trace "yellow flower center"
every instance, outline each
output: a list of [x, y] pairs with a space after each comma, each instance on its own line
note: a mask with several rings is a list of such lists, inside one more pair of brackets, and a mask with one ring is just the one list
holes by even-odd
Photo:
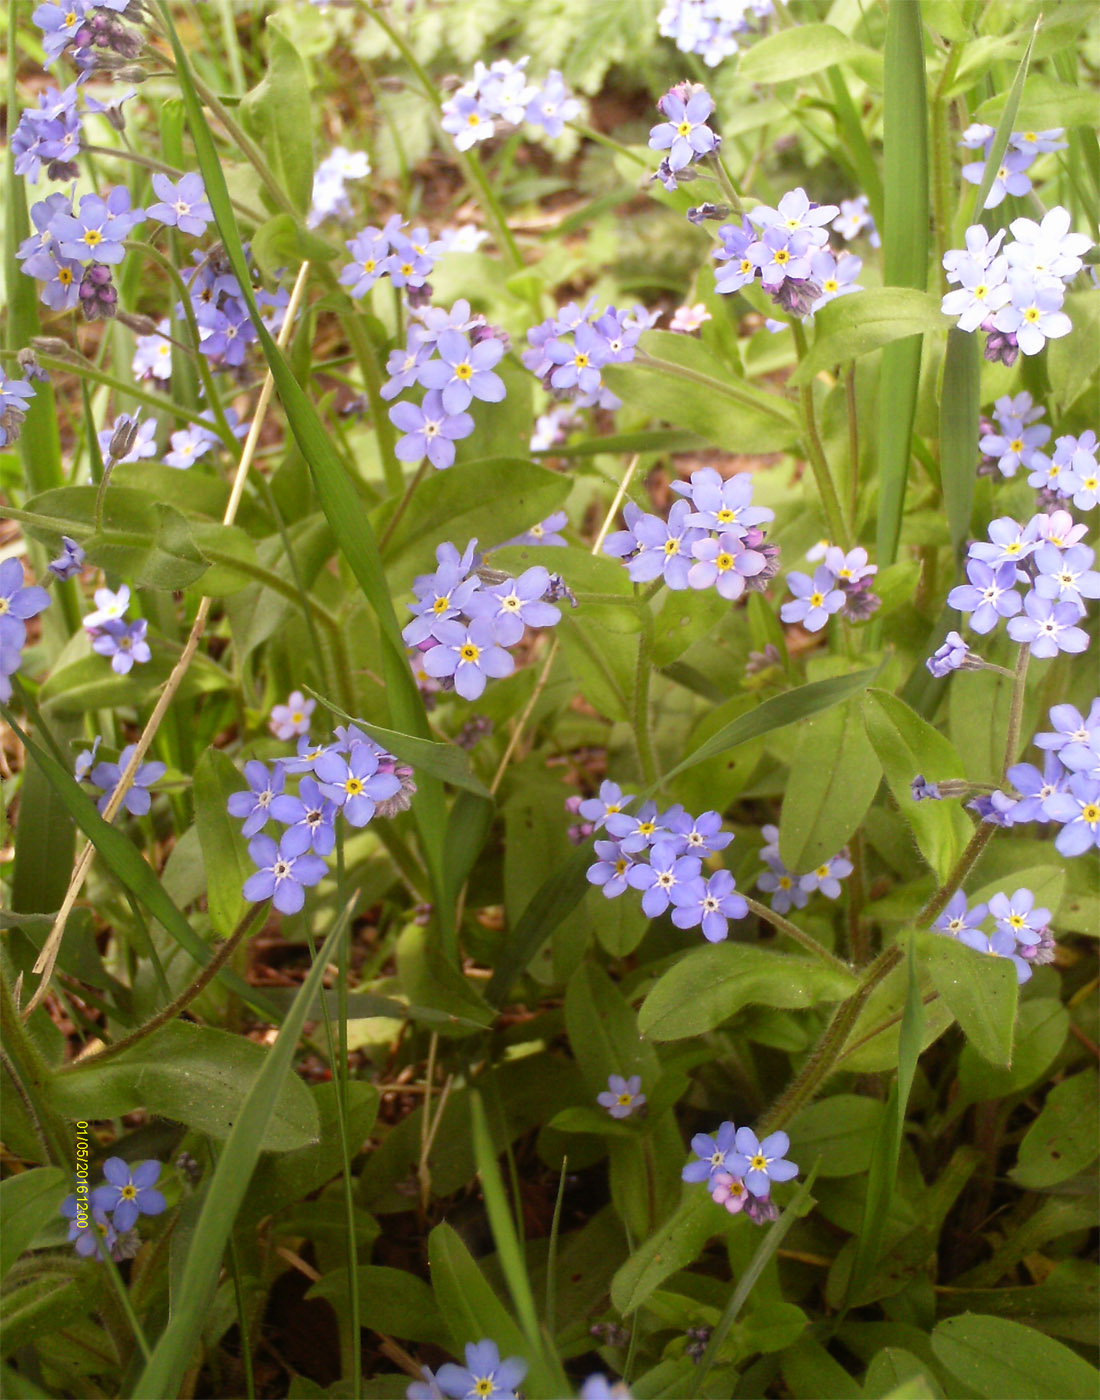
[[349, 796], [359, 795], [363, 791], [364, 785], [361, 779], [350, 775], [346, 782], [346, 791]]
[[64, 21], [65, 27], [72, 27], [77, 21], [78, 17], [76, 11], [70, 11], [65, 16]]
[[57, 274], [59, 283], [63, 286], [69, 286], [73, 280], [73, 273], [68, 267], [60, 267]]
[[413, 267], [411, 263], [406, 262], [406, 263], [401, 264], [400, 271], [403, 276], [407, 277], [411, 275], [413, 271]]
[[827, 292], [834, 292], [838, 290], [839, 284], [835, 278], [828, 278], [824, 284], [824, 290]]
[[1025, 310], [1024, 315], [1024, 320], [1030, 324], [1034, 324], [1038, 322], [1041, 314], [1038, 308], [1033, 306]]
[[987, 296], [989, 289], [986, 284], [980, 284], [974, 288], [974, 295], [976, 299], [983, 300]]
[[589, 360], [587, 353], [581, 351], [577, 351], [574, 358], [576, 366], [579, 368], [584, 368], [588, 366]]
[[718, 523], [722, 524], [734, 522], [735, 517], [735, 512], [728, 508], [724, 507], [716, 513], [716, 519]]
[[789, 876], [784, 875], [779, 877], [778, 884], [781, 889], [786, 890], [792, 888], [792, 882]]
[[459, 653], [460, 658], [463, 662], [472, 663], [476, 662], [480, 653], [479, 647], [467, 641], [461, 648]]
[[824, 596], [819, 592], [815, 592], [810, 595], [809, 602], [812, 607], [821, 607], [824, 601]]
[[774, 261], [781, 265], [786, 263], [789, 259], [789, 254], [788, 250], [782, 248], [775, 251], [774, 257]]
[[467, 117], [467, 122], [469, 126], [473, 127], [480, 124], [480, 116], [475, 112], [470, 112]]
[[716, 568], [721, 572], [725, 572], [732, 568], [734, 560], [730, 554], [723, 552], [718, 554], [715, 560]]
[[365, 272], [369, 274], [375, 270], [376, 264], [376, 260], [372, 258], [363, 262], [362, 267]]
[[766, 1170], [767, 1160], [763, 1154], [758, 1153], [750, 1159], [750, 1169], [755, 1170], [762, 1171]]
[[100, 231], [94, 228], [86, 230], [83, 236], [83, 241], [90, 247], [95, 247], [98, 243], [102, 241], [102, 235]]
[[633, 1100], [633, 1096], [627, 1092], [622, 1092], [617, 1097], [617, 1105], [625, 1107], [630, 1105]]
[[454, 373], [457, 378], [463, 381], [468, 381], [472, 376], [474, 372], [472, 365], [468, 362], [464, 361], [454, 367]]
[[680, 540], [677, 538], [669, 538], [665, 543], [663, 547], [664, 553], [669, 556], [675, 555], [679, 553], [680, 545]]
[[690, 135], [692, 128], [691, 123], [685, 120], [685, 121], [680, 122], [677, 128], [677, 135], [681, 137], [686, 137]]
[[1090, 803], [1082, 807], [1082, 819], [1089, 824], [1094, 824], [1100, 821], [1100, 805]]
[[7, 597], [0, 595], [0, 616], [4, 615], [9, 612], [10, 606], [9, 600]]
[[628, 867], [629, 862], [624, 858], [620, 857], [615, 864], [615, 871], [617, 876], [623, 875]]
[[300, 711], [294, 711], [291, 715], [291, 719], [292, 723], [298, 724], [302, 722], [304, 717], [303, 713]]
[[1010, 441], [1009, 445], [1010, 451], [1017, 453], [1021, 452], [1024, 447], [1023, 439], [1017, 438]]
[[123, 1200], [134, 1200], [137, 1196], [137, 1189], [129, 1183], [121, 1188], [120, 1193]]
[[653, 834], [656, 829], [656, 822], [649, 821], [639, 822], [637, 829], [639, 834], [648, 835]]
[[433, 602], [432, 609], [437, 615], [447, 610], [449, 603], [449, 598], [446, 596], [439, 596]]
[[494, 1387], [494, 1383], [491, 1377], [475, 1378], [475, 1392], [478, 1397], [490, 1397], [493, 1393]]
[[746, 258], [742, 258], [740, 262], [740, 270], [742, 274], [748, 274], [753, 267], [752, 261]]

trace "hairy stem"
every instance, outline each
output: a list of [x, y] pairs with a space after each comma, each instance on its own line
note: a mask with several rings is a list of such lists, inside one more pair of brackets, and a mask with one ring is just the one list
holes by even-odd
[[[807, 455], [816, 483], [832, 541], [847, 550], [849, 539], [840, 500], [819, 433], [813, 396], [813, 382], [799, 386], [799, 398]], [[807, 347], [804, 329], [797, 319], [792, 321], [792, 330], [800, 363], [805, 358]]]

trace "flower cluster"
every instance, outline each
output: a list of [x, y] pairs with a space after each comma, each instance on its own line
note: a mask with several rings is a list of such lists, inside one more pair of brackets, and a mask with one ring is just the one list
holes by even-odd
[[815, 632], [823, 628], [832, 614], [841, 613], [850, 621], [866, 620], [879, 606], [881, 600], [870, 590], [877, 567], [868, 563], [867, 551], [860, 546], [847, 552], [839, 547], [824, 542], [809, 552], [808, 558], [823, 560], [812, 576], [797, 570], [787, 575], [787, 585], [795, 599], [780, 606], [780, 617], [783, 622], [800, 624], [806, 631]]
[[740, 46], [738, 36], [752, 32], [752, 21], [764, 19], [774, 13], [773, 0], [668, 0], [658, 14], [659, 35], [673, 40], [680, 52], [698, 54], [708, 67], [715, 67], [724, 59], [738, 52]]
[[[192, 255], [193, 267], [183, 273], [200, 336], [199, 350], [220, 370], [239, 370], [244, 363], [248, 346], [259, 338], [241, 287], [223, 254], [216, 250], [205, 253], [196, 249]], [[280, 329], [290, 295], [283, 288], [271, 294], [254, 282], [252, 287], [253, 295], [265, 324], [273, 335]], [[183, 320], [183, 306], [177, 306], [177, 318]], [[246, 247], [245, 254], [251, 266], [250, 253]]]
[[679, 180], [695, 179], [693, 167], [698, 159], [718, 152], [721, 140], [706, 123], [716, 104], [703, 85], [681, 82], [664, 94], [657, 102], [658, 109], [667, 120], [651, 127], [648, 144], [652, 150], [668, 151], [652, 178], [659, 179], [667, 190], [676, 190]]
[[133, 0], [65, 0], [65, 3], [42, 3], [35, 8], [31, 18], [41, 31], [47, 66], [70, 49], [73, 63], [85, 74], [97, 70], [117, 70], [138, 57], [144, 46], [144, 37], [122, 20], [141, 20], [141, 6]]
[[[1015, 968], [1019, 984], [1031, 978], [1033, 967], [1054, 961], [1054, 939], [1048, 925], [1052, 916], [1049, 909], [1035, 906], [1034, 892], [1021, 887], [1010, 896], [998, 892], [988, 902], [969, 907], [963, 891], [956, 892], [934, 923], [933, 927], [981, 953], [1010, 959]], [[993, 929], [982, 929], [989, 916], [993, 921]]]
[[713, 1200], [733, 1215], [742, 1211], [757, 1224], [768, 1223], [779, 1215], [770, 1198], [771, 1183], [791, 1181], [798, 1173], [798, 1166], [785, 1158], [791, 1142], [785, 1132], [775, 1132], [761, 1141], [749, 1127], [737, 1128], [731, 1120], [722, 1123], [714, 1135], [695, 1134], [690, 1145], [698, 1160], [685, 1164], [681, 1174], [684, 1181], [691, 1183], [704, 1183]]
[[1028, 479], [1031, 485], [1039, 487], [1045, 501], [1071, 501], [1077, 509], [1087, 511], [1095, 508], [1100, 498], [1100, 465], [1098, 461], [1097, 434], [1091, 429], [1078, 436], [1062, 435], [1056, 439], [1054, 451], [1049, 461], [1041, 454], [1035, 454], [1039, 459], [1034, 470]]
[[956, 319], [960, 329], [970, 332], [980, 329], [987, 333], [986, 358], [1012, 366], [1019, 353], [1031, 356], [1041, 351], [1047, 340], [1066, 336], [1073, 326], [1062, 309], [1067, 285], [1082, 268], [1082, 256], [1093, 244], [1086, 235], [1071, 232], [1068, 210], [1056, 205], [1039, 222], [1021, 217], [1009, 224], [1014, 239], [1003, 246], [1004, 228], [991, 235], [979, 224], [966, 229], [964, 250], [949, 250], [942, 258], [948, 281], [959, 286], [944, 296], [941, 310]]
[[1049, 424], [1036, 422], [1045, 415], [1045, 407], [1034, 405], [1030, 393], [1023, 391], [1013, 397], [1006, 395], [996, 400], [992, 415], [993, 421], [983, 419], [979, 447], [982, 455], [978, 472], [983, 475], [998, 472], [1005, 478], [1012, 478], [1021, 466], [1029, 473], [1043, 472], [1039, 486], [1047, 486], [1049, 460], [1040, 450], [1049, 440], [1052, 430]]
[[[1094, 551], [1079, 542], [1085, 531], [1084, 524], [1075, 524], [1067, 511], [1037, 514], [1024, 525], [1008, 516], [990, 522], [988, 542], [972, 542], [968, 550], [967, 583], [953, 588], [947, 597], [949, 606], [970, 615], [970, 629], [982, 635], [992, 632], [1002, 617], [1008, 619], [1007, 630], [1012, 640], [1029, 646], [1033, 657], [1050, 659], [1060, 651], [1080, 654], [1088, 645], [1088, 634], [1076, 624], [1085, 616], [1085, 599], [1100, 598], [1100, 574], [1092, 569]], [[1019, 583], [1029, 585], [1023, 597], [1016, 589]]]
[[792, 907], [804, 908], [812, 893], [820, 892], [830, 899], [838, 898], [841, 891], [840, 881], [852, 873], [853, 867], [846, 848], [807, 874], [799, 876], [786, 867], [779, 854], [779, 832], [775, 824], [765, 824], [761, 830], [766, 842], [760, 854], [768, 869], [758, 877], [757, 887], [770, 895], [771, 908], [777, 913], [786, 914]]
[[0, 702], [9, 703], [12, 693], [11, 677], [20, 668], [23, 648], [26, 641], [26, 621], [43, 611], [50, 601], [46, 590], [36, 585], [25, 585], [22, 561], [13, 557], [0, 561]]
[[752, 505], [753, 478], [744, 472], [724, 480], [714, 467], [693, 471], [689, 483], [674, 482], [671, 489], [683, 498], [672, 505], [666, 520], [629, 502], [622, 511], [628, 529], [610, 534], [604, 544], [604, 553], [623, 559], [629, 577], [637, 584], [660, 579], [672, 590], [716, 588], [721, 596], [733, 602], [749, 587], [762, 590], [778, 569], [777, 547], [765, 544], [765, 534], [759, 527], [775, 518], [771, 509]]
[[521, 355], [522, 363], [542, 381], [545, 388], [557, 398], [569, 398], [576, 407], [598, 406], [607, 409], [621, 408], [621, 402], [603, 383], [601, 371], [605, 365], [629, 363], [634, 357], [635, 348], [642, 331], [651, 327], [660, 316], [637, 305], [628, 313], [611, 306], [598, 315], [596, 299], [592, 298], [584, 307], [571, 303], [526, 332], [529, 346]]
[[[1066, 149], [1067, 143], [1061, 139], [1064, 134], [1062, 127], [1040, 132], [1031, 131], [1011, 133], [1008, 146], [985, 201], [984, 208], [991, 209], [1001, 204], [1007, 195], [1021, 197], [1031, 192], [1032, 184], [1026, 173], [1038, 154]], [[976, 123], [969, 126], [958, 143], [964, 149], [983, 152], [983, 159], [965, 165], [962, 170], [963, 179], [978, 187], [984, 179], [988, 159], [995, 136], [995, 129], [988, 124]]]
[[744, 918], [749, 910], [744, 898], [736, 892], [734, 877], [723, 868], [707, 877], [702, 874], [702, 858], [725, 848], [734, 836], [721, 830], [721, 815], [713, 810], [694, 818], [678, 804], [661, 813], [653, 802], [647, 802], [632, 816], [625, 811], [635, 797], [623, 794], [615, 783], [602, 783], [599, 797], [581, 802], [576, 808], [593, 830], [605, 829], [613, 840], [596, 840], [594, 850], [599, 859], [586, 871], [588, 882], [601, 888], [605, 898], [618, 897], [629, 887], [642, 892], [642, 910], [651, 919], [669, 911], [678, 928], [700, 927], [706, 941], [717, 942], [727, 938], [729, 921]]
[[124, 241], [147, 216], [145, 209], [131, 207], [130, 192], [123, 186], [115, 186], [103, 197], [95, 193], [84, 194], [75, 209], [70, 196], [57, 192], [34, 204], [29, 212], [36, 231], [27, 237], [16, 252], [23, 273], [44, 284], [39, 298], [53, 310], [70, 310], [79, 306], [87, 321], [113, 317], [117, 310], [117, 294], [110, 269], [124, 259]]
[[626, 1078], [617, 1074], [611, 1074], [608, 1079], [608, 1089], [597, 1095], [597, 1103], [606, 1109], [612, 1118], [624, 1119], [641, 1110], [646, 1102], [646, 1095], [641, 1092], [641, 1076], [635, 1075]]
[[74, 1192], [61, 1203], [60, 1212], [69, 1222], [68, 1238], [80, 1257], [104, 1257], [104, 1250], [116, 1260], [131, 1257], [136, 1240], [123, 1239], [134, 1229], [141, 1215], [157, 1216], [167, 1209], [165, 1197], [156, 1187], [163, 1164], [152, 1158], [132, 1166], [119, 1157], [109, 1157], [103, 1164], [104, 1184], [94, 1189], [86, 1200], [80, 1202]]
[[801, 187], [782, 196], [777, 208], [758, 206], [738, 223], [725, 224], [719, 230], [721, 245], [713, 255], [722, 264], [715, 273], [716, 290], [723, 294], [737, 292], [759, 279], [764, 290], [786, 314], [803, 319], [838, 297], [862, 289], [855, 280], [862, 267], [862, 260], [850, 253], [835, 254], [830, 250], [826, 226], [840, 213], [836, 205], [819, 205], [811, 201]]
[[[37, 184], [43, 165], [50, 180], [69, 180], [78, 177], [76, 158], [81, 146], [81, 114], [78, 108], [78, 95], [84, 91], [79, 84], [73, 83], [63, 90], [51, 87], [40, 93], [37, 106], [23, 109], [11, 140], [15, 174], [25, 178], [30, 184]], [[101, 110], [101, 105], [94, 101], [85, 110]]]
[[1019, 763], [1008, 769], [1007, 777], [1020, 797], [997, 791], [971, 804], [983, 819], [1006, 827], [1033, 821], [1061, 826], [1054, 843], [1061, 856], [1072, 857], [1100, 847], [1100, 698], [1093, 701], [1086, 717], [1070, 704], [1055, 705], [1050, 712], [1051, 731], [1037, 733], [1032, 742], [1046, 753], [1042, 770], [1032, 763]]
[[307, 227], [314, 228], [330, 217], [342, 218], [350, 216], [352, 211], [346, 192], [346, 181], [364, 178], [371, 173], [371, 164], [365, 152], [353, 152], [338, 144], [318, 165], [314, 174], [310, 207], [307, 217]]
[[369, 224], [345, 244], [353, 260], [342, 268], [339, 277], [340, 284], [348, 288], [352, 297], [363, 297], [381, 277], [389, 277], [394, 287], [407, 289], [410, 295], [421, 291], [425, 302], [431, 292], [422, 292], [441, 250], [424, 227], [415, 227], [407, 235], [404, 231], [409, 225], [399, 214], [393, 214], [381, 229]]
[[416, 662], [430, 680], [450, 685], [466, 701], [480, 697], [489, 678], [501, 678], [513, 672], [515, 663], [508, 649], [518, 644], [528, 626], [539, 628], [557, 625], [562, 614], [549, 600], [558, 595], [556, 578], [540, 565], [526, 570], [518, 579], [481, 567], [475, 541], [470, 542], [461, 556], [453, 544], [445, 543], [436, 548], [437, 570], [413, 580], [416, 602], [409, 607], [415, 618], [403, 630], [404, 641], [417, 651]]
[[418, 384], [426, 390], [420, 405], [404, 400], [389, 409], [389, 417], [402, 434], [394, 449], [399, 460], [419, 463], [425, 456], [437, 470], [453, 466], [456, 442], [472, 434], [476, 425], [467, 410], [474, 400], [497, 404], [507, 395], [504, 382], [494, 371], [506, 351], [505, 333], [486, 324], [484, 317], [471, 315], [469, 302], [462, 298], [449, 310], [425, 306], [410, 323], [405, 349], [394, 349], [386, 365], [391, 377], [380, 391], [387, 400]]
[[442, 106], [442, 128], [453, 136], [456, 147], [460, 152], [491, 138], [500, 130], [518, 126], [525, 121], [540, 128], [551, 138], [561, 136], [565, 123], [575, 119], [581, 112], [581, 104], [567, 89], [560, 71], [551, 69], [541, 86], [528, 81], [526, 71], [529, 55], [513, 62], [501, 58], [488, 67], [478, 60], [472, 78], [458, 88]]
[[[135, 663], [142, 664], [151, 660], [151, 652], [146, 637], [148, 623], [143, 617], [128, 622], [126, 618], [131, 596], [131, 589], [123, 583], [116, 593], [105, 587], [95, 591], [95, 609], [84, 617], [83, 624], [91, 640], [93, 649], [97, 654], [111, 658], [112, 669], [119, 675], [129, 674]], [[136, 457], [124, 457], [119, 460], [136, 460]]]
[[[307, 732], [299, 738], [296, 758], [276, 760], [270, 767], [256, 759], [246, 762], [243, 772], [249, 788], [231, 795], [226, 806], [231, 815], [242, 821], [242, 835], [250, 839], [249, 854], [258, 868], [244, 883], [243, 896], [252, 902], [271, 898], [276, 909], [285, 914], [295, 914], [303, 908], [305, 888], [318, 884], [326, 872], [325, 860], [336, 843], [335, 822], [339, 814], [356, 829], [367, 826], [375, 816], [388, 817], [408, 808], [415, 787], [411, 770], [353, 725], [336, 728], [334, 738], [328, 745], [312, 746]], [[278, 841], [264, 831], [272, 819], [284, 827]], [[286, 780], [291, 777], [299, 779], [297, 794], [286, 791]]]

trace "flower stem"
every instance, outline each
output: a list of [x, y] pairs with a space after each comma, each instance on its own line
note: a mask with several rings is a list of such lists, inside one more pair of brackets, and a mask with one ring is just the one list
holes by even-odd
[[651, 787], [658, 783], [659, 777], [649, 726], [649, 700], [654, 638], [654, 629], [652, 613], [647, 604], [638, 609], [642, 625], [640, 634], [633, 692], [633, 720], [635, 739], [644, 780], [647, 787]]
[[1011, 697], [1004, 761], [1002, 767], [1002, 781], [1007, 781], [1008, 770], [1014, 763], [1019, 743], [1026, 687], [1026, 680], [1031, 652], [1029, 646], [1024, 644], [1020, 648], [1014, 675], [1014, 685]]
[[851, 969], [846, 963], [790, 921], [767, 906], [748, 896], [744, 896], [749, 910], [759, 918], [767, 922], [821, 960], [841, 971], [848, 973]]
[[152, 1353], [134, 1309], [129, 1293], [109, 1252], [101, 1240], [97, 1254], [106, 1271], [134, 1336], [136, 1342], [146, 1363], [150, 1361]]
[[[848, 531], [840, 501], [818, 430], [811, 383], [800, 385], [799, 398], [808, 459], [813, 472], [832, 541], [847, 550], [849, 542]], [[807, 347], [804, 329], [798, 319], [793, 319], [791, 325], [800, 364], [806, 356]]]
[[398, 523], [402, 517], [411, 501], [413, 494], [426, 473], [429, 463], [425, 456], [416, 472], [410, 480], [392, 516], [386, 526], [379, 540], [379, 552], [384, 551]]

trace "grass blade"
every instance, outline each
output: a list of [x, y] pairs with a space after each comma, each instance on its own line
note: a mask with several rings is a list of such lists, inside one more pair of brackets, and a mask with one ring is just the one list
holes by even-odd
[[977, 336], [954, 327], [949, 332], [944, 364], [940, 406], [940, 456], [941, 486], [954, 552], [958, 555], [968, 535], [976, 482], [975, 447], [980, 437], [980, 385], [981, 363]]
[[771, 1225], [756, 1251], [747, 1269], [740, 1279], [718, 1323], [714, 1328], [694, 1376], [694, 1382], [690, 1395], [698, 1395], [707, 1374], [713, 1365], [724, 1341], [737, 1316], [763, 1271], [777, 1251], [785, 1236], [795, 1222], [811, 1208], [808, 1199], [818, 1168], [816, 1163], [809, 1176], [801, 1185], [778, 1220]]
[[898, 1072], [873, 1150], [868, 1178], [865, 1206], [854, 1258], [846, 1289], [842, 1317], [868, 1282], [878, 1261], [882, 1238], [893, 1200], [907, 1105], [922, 1044], [926, 1016], [916, 973], [915, 940], [910, 939], [908, 951], [908, 988], [901, 1024], [898, 1051]]
[[537, 1352], [542, 1346], [536, 1309], [523, 1251], [520, 1244], [507, 1200], [483, 1101], [478, 1090], [470, 1090], [471, 1127], [476, 1161], [490, 1227], [501, 1267], [520, 1323], [532, 1349]]
[[[236, 219], [213, 138], [204, 116], [189, 64], [165, 0], [158, 7], [172, 46], [189, 125], [205, 187], [227, 255], [241, 288], [296, 442], [307, 463], [323, 509], [342, 553], [379, 621], [382, 643], [382, 666], [394, 729], [427, 739], [431, 737], [424, 706], [407, 661], [375, 537], [361, 501], [321, 421], [260, 316], [252, 291]], [[437, 896], [436, 912], [442, 922], [445, 941], [454, 952], [453, 911], [442, 897], [445, 814], [442, 785], [434, 776], [423, 775], [414, 810]]]
[[[928, 126], [921, 0], [891, 0], [888, 9], [885, 53], [883, 250], [885, 286], [926, 289], [929, 248], [929, 185]], [[880, 466], [877, 536], [877, 557], [880, 568], [895, 561], [911, 454], [911, 437], [917, 399], [923, 336], [892, 343], [884, 348], [879, 389], [879, 458]]]
[[171, 1396], [178, 1395], [184, 1374], [200, 1337], [217, 1284], [226, 1244], [260, 1154], [265, 1127], [273, 1111], [282, 1081], [293, 1072], [292, 1063], [306, 1016], [358, 896], [357, 890], [335, 923], [285, 1019], [261, 1071], [248, 1094], [219, 1159], [188, 1250], [187, 1263], [173, 1313], [132, 1393], [138, 1396]]

